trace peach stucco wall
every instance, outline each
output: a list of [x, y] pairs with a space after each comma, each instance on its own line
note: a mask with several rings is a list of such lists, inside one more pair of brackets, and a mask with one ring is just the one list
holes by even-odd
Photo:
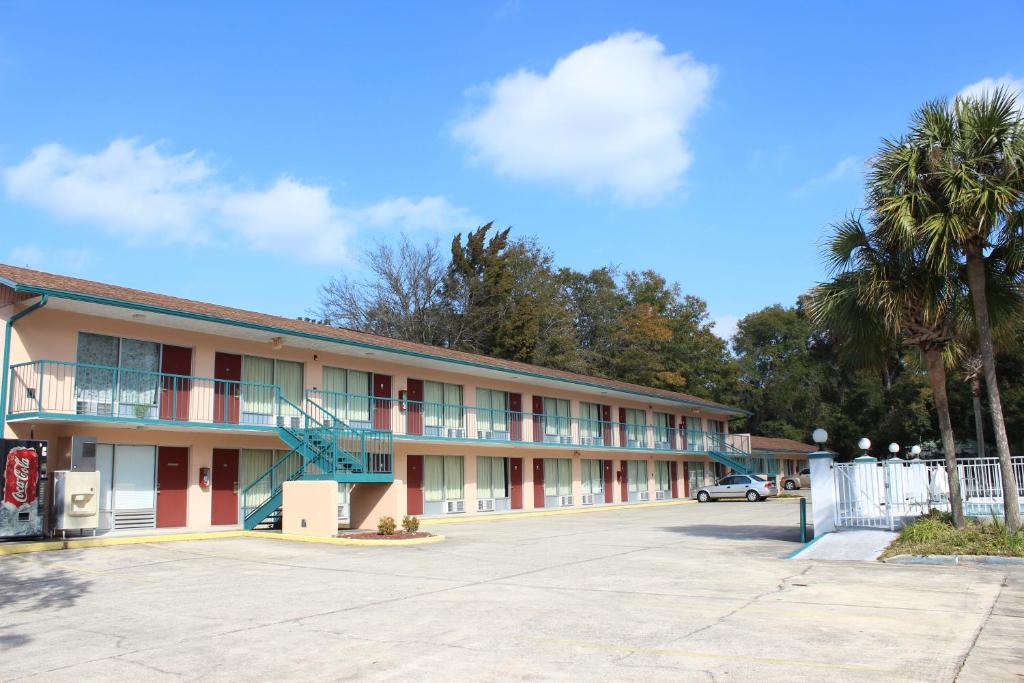
[[283, 484], [282, 507], [282, 533], [318, 537], [332, 537], [337, 535], [338, 527], [337, 515], [338, 505], [338, 487], [334, 481], [290, 481]]

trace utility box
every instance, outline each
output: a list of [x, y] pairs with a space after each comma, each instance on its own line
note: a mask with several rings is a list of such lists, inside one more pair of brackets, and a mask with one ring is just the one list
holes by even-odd
[[97, 529], [99, 522], [99, 507], [100, 473], [96, 471], [73, 471], [61, 470], [52, 473], [54, 494], [53, 529], [62, 531], [74, 530]]

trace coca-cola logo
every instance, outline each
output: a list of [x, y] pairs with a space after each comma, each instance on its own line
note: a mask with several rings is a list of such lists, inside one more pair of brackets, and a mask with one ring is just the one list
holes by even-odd
[[15, 448], [8, 453], [4, 479], [4, 502], [19, 508], [35, 501], [37, 494], [36, 486], [39, 472], [38, 456], [35, 450], [30, 448]]

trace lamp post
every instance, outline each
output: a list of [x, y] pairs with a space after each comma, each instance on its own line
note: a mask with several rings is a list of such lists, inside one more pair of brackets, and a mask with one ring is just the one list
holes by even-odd
[[857, 445], [859, 449], [863, 451], [865, 456], [869, 455], [868, 451], [871, 446], [871, 441], [867, 437], [863, 437], [859, 439], [859, 440]]
[[901, 447], [897, 443], [893, 442], [889, 444], [888, 449], [891, 458], [898, 458], [898, 453]]
[[918, 445], [913, 445], [910, 450], [911, 458], [916, 458], [920, 456], [921, 452], [921, 447]]
[[824, 445], [828, 438], [828, 434], [826, 430], [820, 427], [813, 430], [812, 435], [812, 439], [819, 449], [820, 450], [824, 450]]

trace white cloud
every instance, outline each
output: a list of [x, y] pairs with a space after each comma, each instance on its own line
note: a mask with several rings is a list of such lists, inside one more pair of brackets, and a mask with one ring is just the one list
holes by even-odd
[[801, 194], [819, 187], [837, 182], [853, 176], [861, 169], [861, 161], [856, 157], [851, 156], [842, 159], [838, 162], [829, 170], [825, 173], [808, 180], [796, 190], [796, 194]]
[[327, 188], [283, 176], [263, 189], [239, 189], [219, 180], [213, 170], [193, 152], [182, 154], [165, 153], [160, 147], [119, 138], [96, 154], [79, 154], [59, 144], [47, 144], [34, 149], [22, 163], [0, 171], [0, 176], [9, 198], [37, 207], [66, 221], [97, 226], [106, 233], [134, 243], [159, 244], [174, 243], [241, 242], [250, 249], [288, 254], [303, 260], [326, 263], [346, 260], [349, 240], [361, 230], [398, 229], [408, 231], [419, 229], [455, 231], [475, 227], [476, 219], [467, 209], [454, 206], [443, 197], [430, 196], [417, 199], [400, 197], [363, 207], [342, 206], [333, 201]]
[[27, 244], [13, 247], [9, 253], [7, 262], [19, 266], [40, 270], [58, 270], [72, 274], [83, 272], [92, 260], [93, 256], [92, 252], [85, 248], [45, 248], [35, 244]]
[[587, 194], [607, 189], [624, 200], [655, 199], [676, 190], [692, 160], [685, 137], [693, 117], [708, 100], [714, 76], [713, 69], [684, 54], [667, 54], [665, 46], [654, 36], [633, 32], [613, 36], [601, 42], [587, 45], [560, 59], [546, 75], [522, 69], [485, 87], [485, 106], [454, 126], [454, 137], [468, 146], [476, 159], [492, 166], [497, 173], [510, 177], [560, 183]]
[[731, 339], [736, 333], [739, 320], [738, 316], [731, 314], [723, 314], [713, 319], [713, 326], [712, 330], [714, 334], [727, 341]]
[[960, 97], [977, 97], [993, 91], [1000, 87], [1005, 88], [1017, 95], [1018, 107], [1024, 102], [1024, 78], [1015, 78], [1008, 73], [999, 77], [987, 77], [966, 86], [957, 94]]

